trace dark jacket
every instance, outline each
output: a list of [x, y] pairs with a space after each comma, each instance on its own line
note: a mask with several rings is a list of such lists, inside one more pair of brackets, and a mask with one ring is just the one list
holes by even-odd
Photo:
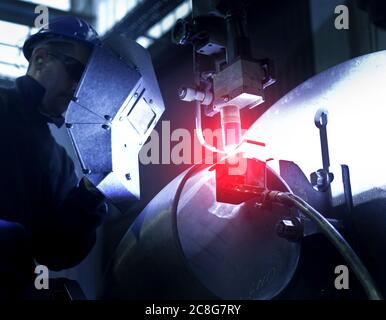
[[[10, 89], [0, 88], [0, 216], [0, 220], [16, 222], [24, 226], [28, 236], [32, 255], [39, 264], [43, 264], [53, 270], [58, 270], [75, 266], [84, 259], [94, 245], [96, 237], [96, 229], [100, 224], [106, 211], [103, 195], [97, 191], [89, 188], [83, 179], [79, 183], [74, 171], [74, 165], [63, 147], [57, 144], [50, 132], [47, 122], [54, 121], [39, 112], [37, 107], [41, 103], [45, 90], [39, 83], [29, 76], [24, 76], [16, 80], [15, 87]], [[61, 125], [64, 120], [59, 118], [56, 124]]]

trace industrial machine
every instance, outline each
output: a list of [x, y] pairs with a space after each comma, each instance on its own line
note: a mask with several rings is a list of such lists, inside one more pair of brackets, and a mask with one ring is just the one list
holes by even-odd
[[[385, 180], [382, 174], [385, 156], [381, 151], [373, 156], [372, 145], [383, 133], [385, 91], [380, 89], [386, 81], [386, 51], [353, 59], [317, 75], [289, 93], [274, 105], [243, 135], [240, 128], [242, 109], [256, 107], [264, 101], [264, 89], [275, 83], [272, 64], [268, 59], [259, 60], [252, 57], [245, 27], [245, 13], [249, 1], [235, 2], [225, 1], [193, 2], [193, 20], [178, 22], [173, 32], [174, 42], [193, 46], [195, 86], [183, 86], [179, 93], [180, 99], [196, 103], [196, 131], [203, 146], [218, 155], [214, 164], [197, 164], [170, 182], [148, 205], [129, 228], [119, 244], [110, 262], [100, 293], [100, 298], [119, 299], [211, 299], [340, 298], [342, 293], [334, 287], [335, 266], [346, 264], [352, 275], [353, 293], [343, 297], [381, 299], [386, 289], [384, 274], [386, 260], [381, 258], [384, 235]], [[124, 39], [116, 37], [109, 40], [110, 45], [126, 63], [125, 67], [130, 73], [122, 72], [122, 77], [112, 87], [124, 80], [128, 90], [122, 88], [108, 114], [102, 108], [98, 115], [87, 112], [80, 122], [78, 110], [87, 111], [87, 87], [96, 85], [90, 80], [84, 81], [77, 92], [78, 99], [70, 107], [67, 122], [85, 170], [95, 184], [108, 195], [117, 195], [120, 205], [139, 194], [134, 161], [124, 163], [118, 159], [129, 159], [124, 139], [136, 142], [135, 155], [162, 113], [163, 105], [156, 84], [147, 92], [143, 83], [152, 85], [156, 82], [140, 82], [144, 64], [137, 63], [139, 70], [129, 63], [138, 57], [128, 49], [117, 50]], [[202, 132], [201, 117], [220, 113], [223, 136], [222, 147], [207, 144]], [[119, 59], [108, 59], [110, 53], [97, 50], [86, 71], [96, 76], [102, 71], [92, 67], [97, 60], [112, 61], [112, 68], [121, 71]], [[92, 151], [85, 149], [92, 139], [101, 149], [112, 144], [111, 150], [98, 150], [103, 159], [95, 161], [95, 143]], [[78, 133], [78, 129], [90, 128], [84, 142]]]
[[[386, 52], [380, 52], [351, 60], [326, 71], [302, 84], [280, 100], [249, 129], [246, 138], [264, 138], [271, 153], [281, 159], [278, 170], [266, 166], [266, 190], [274, 190], [279, 192], [262, 191], [246, 185], [244, 192], [256, 195], [237, 205], [216, 201], [216, 172], [204, 165], [195, 167], [176, 178], [154, 198], [131, 226], [118, 246], [106, 276], [103, 296], [111, 298], [194, 298], [257, 299], [280, 298], [294, 279], [301, 277], [326, 280], [318, 266], [319, 256], [325, 264], [329, 258], [334, 262], [324, 272], [331, 273], [331, 282], [317, 284], [314, 292], [304, 289], [304, 295], [289, 295], [293, 298], [332, 298], [321, 291], [324, 285], [334, 286], [334, 268], [341, 263], [348, 265], [353, 272], [350, 282], [354, 282], [354, 271], [364, 284], [369, 298], [376, 299], [381, 297], [379, 290], [384, 290], [383, 272], [386, 263], [382, 256], [385, 222], [383, 210], [385, 204], [384, 179], [381, 173], [386, 158], [381, 151], [376, 158], [368, 159], [373, 147], [372, 137], [383, 135], [383, 94], [373, 84], [385, 82]], [[334, 181], [324, 179], [321, 170], [320, 135], [314, 121], [315, 114], [320, 115], [320, 106], [328, 113], [329, 145], [335, 177]], [[317, 233], [326, 234], [345, 256], [336, 264], [334, 249], [315, 237]], [[350, 239], [357, 252], [361, 252], [362, 264], [339, 232]], [[306, 247], [308, 257], [301, 257], [302, 246]], [[367, 110], [358, 107], [370, 100]], [[351, 117], [353, 110], [363, 110]], [[306, 174], [318, 178], [308, 180]], [[371, 270], [371, 277], [364, 266]], [[300, 120], [301, 129], [296, 129]], [[353, 297], [367, 297], [362, 294]], [[372, 276], [377, 279], [375, 286]], [[342, 124], [345, 129], [342, 135]]]
[[[198, 164], [177, 177], [153, 199], [128, 230], [119, 245], [107, 271], [101, 297], [125, 299], [161, 298], [166, 299], [207, 298], [237, 299], [314, 298], [340, 297], [337, 293], [326, 295], [324, 287], [334, 287], [334, 262], [346, 264], [358, 282], [355, 293], [346, 297], [381, 299], [385, 284], [382, 280], [383, 259], [371, 259], [368, 254], [375, 253], [383, 238], [381, 228], [385, 220], [374, 204], [384, 198], [381, 154], [369, 161], [372, 147], [368, 140], [381, 134], [383, 114], [382, 95], [373, 83], [385, 83], [386, 53], [382, 52], [354, 59], [314, 77], [288, 94], [273, 106], [242, 137], [240, 122], [240, 110], [255, 107], [264, 101], [264, 89], [275, 82], [270, 61], [252, 59], [245, 30], [245, 10], [249, 2], [235, 5], [230, 1], [215, 1], [214, 10], [208, 12], [208, 4], [198, 3], [193, 9], [193, 22], [179, 21], [172, 34], [176, 43], [192, 45], [196, 80], [195, 87], [182, 87], [179, 93], [181, 100], [196, 102], [196, 127], [199, 140], [208, 149], [218, 154], [217, 162], [213, 165]], [[332, 260], [326, 271], [331, 276], [323, 278], [322, 274], [314, 274], [315, 278], [332, 279], [330, 283], [307, 283], [315, 289], [303, 290], [306, 296], [295, 293], [313, 266], [302, 256], [317, 234], [322, 234], [333, 246], [321, 242], [317, 252], [306, 253]], [[203, 136], [201, 126], [202, 108], [207, 117], [220, 112], [223, 137], [222, 148], [208, 144]], [[342, 232], [355, 243], [370, 268], [371, 274], [361, 259], [342, 235]], [[330, 153], [334, 167], [340, 166], [339, 171], [331, 172]], [[359, 228], [364, 218], [370, 230]], [[245, 162], [241, 170], [232, 170], [241, 162]], [[371, 208], [371, 212], [362, 212], [362, 205]], [[371, 241], [364, 242], [371, 230], [375, 231], [371, 235]], [[280, 162], [267, 162], [272, 157]], [[332, 141], [327, 140], [327, 131]]]

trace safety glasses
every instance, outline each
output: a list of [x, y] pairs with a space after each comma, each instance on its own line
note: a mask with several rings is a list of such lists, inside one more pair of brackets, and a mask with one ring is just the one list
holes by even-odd
[[63, 54], [56, 52], [49, 51], [48, 54], [49, 55], [62, 62], [66, 70], [69, 75], [73, 80], [78, 82], [81, 78], [85, 69], [85, 66], [79, 61], [73, 58]]

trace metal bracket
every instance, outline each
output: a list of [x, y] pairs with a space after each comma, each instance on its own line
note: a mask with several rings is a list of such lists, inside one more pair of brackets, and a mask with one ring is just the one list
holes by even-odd
[[[331, 203], [330, 193], [317, 191], [313, 187], [310, 183], [307, 178], [298, 165], [291, 161], [279, 160], [280, 170], [280, 175], [286, 182], [293, 193], [299, 196], [306, 201], [313, 207], [320, 212], [332, 222], [336, 226], [340, 226], [340, 222], [334, 219], [335, 215]], [[303, 217], [302, 220], [304, 224], [304, 236], [305, 236], [319, 232], [318, 228], [316, 228], [314, 224]]]
[[314, 122], [317, 128], [319, 128], [323, 168], [311, 173], [310, 177], [311, 183], [315, 190], [323, 192], [330, 190], [330, 185], [334, 178], [333, 173], [329, 172], [330, 163], [327, 133], [328, 114], [326, 110], [320, 108], [316, 113], [314, 118]]

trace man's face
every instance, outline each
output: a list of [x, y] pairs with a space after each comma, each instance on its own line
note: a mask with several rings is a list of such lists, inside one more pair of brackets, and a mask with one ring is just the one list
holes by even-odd
[[80, 79], [83, 69], [86, 65], [90, 55], [90, 50], [84, 46], [80, 44], [72, 42], [53, 42], [46, 45], [36, 47], [30, 60], [30, 67], [27, 74], [36, 79], [46, 90], [41, 106], [41, 111], [52, 116], [58, 116], [66, 111], [72, 97]]

